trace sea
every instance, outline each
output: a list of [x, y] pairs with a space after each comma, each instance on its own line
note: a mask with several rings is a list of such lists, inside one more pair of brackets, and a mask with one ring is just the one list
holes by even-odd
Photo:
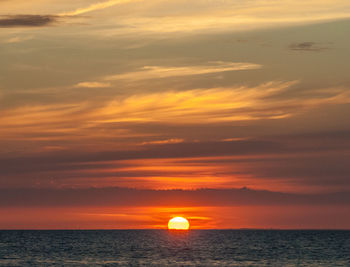
[[297, 266], [325, 266], [329, 267], [342, 266], [350, 266], [350, 231], [284, 230], [198, 230], [180, 231], [158, 230], [64, 230], [50, 231], [16, 230], [12, 231], [0, 231], [0, 266], [158, 266]]

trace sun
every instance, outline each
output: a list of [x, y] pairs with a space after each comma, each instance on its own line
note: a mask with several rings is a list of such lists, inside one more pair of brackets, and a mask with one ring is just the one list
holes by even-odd
[[168, 223], [168, 229], [171, 230], [188, 230], [190, 225], [189, 224], [188, 220], [182, 217], [175, 217], [171, 219], [170, 219]]

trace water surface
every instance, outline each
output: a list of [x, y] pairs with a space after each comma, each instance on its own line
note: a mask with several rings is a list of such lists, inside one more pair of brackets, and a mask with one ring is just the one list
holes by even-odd
[[174, 232], [163, 230], [125, 230], [65, 231], [0, 231], [0, 266], [7, 266], [328, 266], [350, 266], [350, 231], [292, 231], [260, 230], [197, 230]]

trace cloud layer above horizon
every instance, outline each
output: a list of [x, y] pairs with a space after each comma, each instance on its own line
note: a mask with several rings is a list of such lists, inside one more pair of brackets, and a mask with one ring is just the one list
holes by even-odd
[[[333, 207], [348, 206], [348, 201], [340, 205], [332, 196], [350, 191], [350, 166], [347, 162], [350, 155], [350, 79], [348, 73], [350, 61], [345, 58], [350, 52], [350, 2], [345, 0], [301, 1], [254, 0], [250, 1], [216, 0], [173, 1], [167, 0], [123, 0], [89, 1], [14, 0], [0, 2], [0, 190], [7, 192], [22, 192], [34, 201], [33, 192], [58, 190], [57, 209], [64, 194], [84, 190], [85, 199], [94, 190], [114, 190], [116, 186], [122, 190], [148, 190], [149, 198], [155, 200], [160, 194], [169, 195], [170, 200], [179, 198], [178, 194], [160, 190], [184, 189], [190, 198], [204, 188], [217, 190], [216, 198], [224, 190], [231, 190], [215, 204], [223, 209], [220, 215], [223, 220], [225, 206], [241, 205], [233, 201], [240, 191], [232, 188], [246, 187], [278, 194], [282, 198], [269, 197], [269, 203], [290, 200], [294, 206], [302, 205], [294, 194], [321, 195], [330, 200]], [[260, 201], [248, 194], [243, 197], [254, 206]], [[204, 210], [198, 211], [196, 217], [206, 217]], [[212, 203], [207, 203], [201, 208], [211, 210]], [[138, 217], [152, 211], [134, 212]], [[181, 209], [195, 205], [191, 201]], [[55, 207], [55, 197], [49, 203]], [[205, 202], [202, 194], [198, 201]]]

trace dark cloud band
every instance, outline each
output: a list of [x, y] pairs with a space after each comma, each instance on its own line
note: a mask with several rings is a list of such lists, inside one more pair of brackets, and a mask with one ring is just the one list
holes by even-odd
[[300, 43], [295, 43], [290, 45], [289, 48], [290, 50], [299, 51], [313, 51], [317, 52], [326, 50], [330, 49], [330, 47], [328, 43], [327, 45], [313, 42], [302, 42]]
[[58, 17], [53, 15], [15, 15], [11, 16], [6, 16], [0, 17], [0, 27], [6, 28], [15, 27], [41, 27], [51, 25], [56, 22], [57, 22]]
[[252, 190], [247, 188], [237, 189], [210, 189], [188, 190], [157, 190], [137, 189], [121, 188], [114, 187], [110, 188], [61, 189], [0, 189], [0, 207], [46, 207], [69, 206], [159, 206], [160, 202], [162, 206], [178, 206], [178, 200], [181, 199], [182, 205], [189, 206], [222, 206], [251, 205], [346, 205], [350, 205], [350, 196], [349, 192], [342, 192], [326, 194], [297, 194], [266, 191]]

